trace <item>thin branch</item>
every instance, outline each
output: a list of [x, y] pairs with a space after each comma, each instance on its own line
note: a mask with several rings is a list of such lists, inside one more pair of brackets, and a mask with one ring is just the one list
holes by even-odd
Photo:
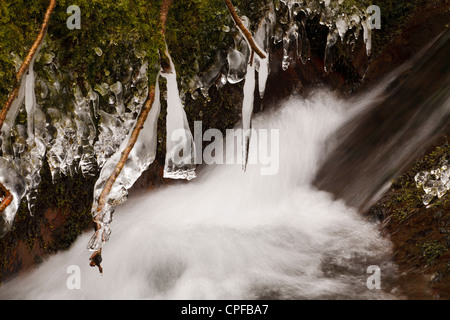
[[[122, 152], [121, 157], [119, 161], [111, 175], [107, 181], [104, 187], [98, 201], [97, 212], [99, 213], [103, 210], [106, 203], [106, 199], [111, 190], [114, 183], [122, 170], [129, 155], [135, 143], [149, 113], [153, 103], [155, 94], [155, 88], [153, 85], [149, 90], [149, 95], [146, 104], [144, 105], [135, 127], [132, 133], [129, 141], [126, 148]], [[160, 14], [160, 31], [164, 38], [165, 31], [165, 27], [170, 6], [174, 0], [164, 0], [161, 7]], [[100, 226], [98, 221], [94, 220], [96, 223], [96, 229]]]
[[[50, 0], [50, 2], [46, 12], [44, 18], [41, 28], [35, 41], [30, 49], [19, 70], [16, 76], [16, 83], [14, 88], [9, 95], [7, 100], [5, 104], [0, 113], [0, 133], [4, 122], [10, 109], [12, 104], [17, 97], [18, 96], [21, 79], [28, 68], [35, 54], [43, 39], [48, 26], [49, 20], [54, 8], [56, 4], [56, 0]], [[0, 212], [2, 212], [9, 206], [13, 199], [13, 195], [11, 194], [9, 190], [0, 183], [0, 189], [5, 192], [5, 196], [0, 204]]]
[[3, 212], [10, 204], [14, 198], [10, 191], [1, 183], [0, 184], [0, 190], [4, 192], [5, 195], [4, 196], [0, 204], [0, 212]]
[[167, 47], [165, 31], [166, 31], [166, 24], [169, 12], [170, 7], [173, 2], [173, 0], [163, 0], [163, 3], [161, 4], [160, 15], [160, 34], [164, 43], [164, 46], [161, 45], [158, 49], [160, 56], [160, 63], [163, 70], [167, 73], [171, 73], [170, 60], [166, 53]]
[[[96, 209], [97, 213], [94, 219], [94, 227], [97, 233], [101, 227], [100, 214], [103, 210], [105, 206], [107, 198], [116, 180], [120, 174], [138, 138], [140, 132], [143, 127], [153, 104], [155, 96], [155, 86], [151, 86], [149, 90], [149, 95], [147, 100], [141, 111], [141, 113], [132, 132], [129, 140], [125, 149], [121, 152], [121, 156], [115, 168], [106, 182], [98, 201], [98, 204]], [[101, 253], [101, 248], [91, 255], [90, 260], [90, 267], [98, 266], [100, 273], [104, 272], [100, 264], [102, 260]]]
[[[155, 98], [155, 85], [149, 87], [149, 91], [148, 98], [141, 111], [126, 147], [122, 152], [120, 159], [110, 176], [106, 182], [101, 194], [100, 194], [96, 210], [96, 215], [94, 219], [94, 227], [97, 233], [101, 229], [100, 213], [103, 211], [106, 204], [107, 198], [116, 180], [120, 174], [136, 142], [151, 109]], [[173, 2], [173, 0], [164, 0], [161, 6], [160, 13], [160, 34], [164, 40], [165, 38], [165, 28], [170, 6]], [[90, 258], [90, 266], [99, 268], [100, 273], [104, 272], [101, 266], [102, 257], [101, 254], [101, 248], [93, 253]], [[164, 62], [168, 59], [164, 52], [160, 47], [161, 62], [163, 69], [165, 69]]]
[[99, 250], [94, 252], [89, 259], [91, 262], [90, 261], [90, 266], [93, 267], [97, 266], [99, 268], [99, 272], [102, 274], [103, 273], [103, 269], [101, 266], [102, 259], [101, 252], [101, 247]]
[[19, 90], [20, 82], [24, 74], [28, 68], [35, 54], [43, 39], [48, 26], [49, 20], [54, 8], [56, 4], [56, 0], [50, 0], [50, 3], [45, 14], [43, 23], [36, 39], [29, 51], [20, 68], [16, 76], [16, 83], [15, 87], [11, 92], [8, 98], [6, 103], [1, 111], [0, 116], [0, 132], [4, 122], [11, 106], [18, 94]]
[[[117, 164], [115, 168], [106, 182], [98, 201], [97, 212], [101, 212], [103, 210], [106, 203], [107, 196], [108, 196], [114, 183], [121, 172], [125, 164], [127, 159], [135, 144], [138, 138], [140, 132], [143, 127], [146, 120], [153, 104], [155, 96], [155, 86], [150, 86], [148, 98], [145, 104], [142, 109], [141, 113], [132, 132], [129, 140], [125, 149], [122, 151], [120, 159]], [[98, 221], [94, 220], [97, 224], [98, 226]]]
[[259, 48], [256, 44], [249, 30], [244, 26], [242, 21], [241, 19], [236, 12], [232, 3], [231, 0], [224, 0], [224, 1], [228, 8], [234, 21], [237, 26], [241, 31], [245, 37], [248, 43], [251, 48], [261, 59], [265, 59], [266, 57], [265, 55]]
[[164, 38], [165, 36], [166, 23], [170, 7], [173, 2], [173, 0], [164, 0], [161, 6], [160, 15], [161, 33], [163, 36]]

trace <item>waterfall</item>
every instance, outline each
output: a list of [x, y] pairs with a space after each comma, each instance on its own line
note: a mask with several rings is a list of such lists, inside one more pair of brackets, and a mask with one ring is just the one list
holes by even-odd
[[[389, 241], [381, 237], [376, 225], [368, 222], [355, 210], [312, 185], [316, 172], [327, 155], [328, 145], [326, 141], [348, 119], [367, 107], [368, 102], [378, 98], [373, 92], [350, 102], [339, 99], [332, 92], [318, 90], [306, 99], [294, 96], [283, 102], [276, 112], [256, 115], [251, 122], [255, 132], [264, 129], [279, 131], [279, 173], [274, 175], [261, 175], [258, 163], [249, 162], [245, 174], [239, 164], [203, 166], [198, 172], [198, 177], [187, 184], [168, 186], [141, 196], [134, 196], [116, 209], [114, 234], [103, 251], [103, 276], [88, 265], [88, 253], [84, 247], [90, 234], [82, 235], [70, 249], [51, 257], [36, 269], [0, 287], [0, 298], [7, 299], [267, 299], [394, 298], [395, 267], [390, 261], [391, 254]], [[368, 277], [367, 270], [370, 265], [380, 266], [384, 290], [369, 290], [366, 283]], [[80, 272], [80, 289], [69, 290], [67, 283], [74, 265]], [[253, 137], [249, 146], [249, 158], [254, 157], [259, 145]], [[229, 139], [224, 145], [235, 142]]]
[[444, 133], [450, 121], [450, 74], [442, 70], [450, 69], [450, 31], [447, 31], [435, 39], [412, 59], [383, 80], [386, 87], [380, 94], [379, 98], [370, 102], [369, 110], [360, 114], [346, 123], [336, 134], [340, 141], [333, 152], [318, 173], [315, 184], [318, 188], [331, 192], [352, 206], [365, 210], [389, 188], [391, 181], [423, 154], [436, 138]]

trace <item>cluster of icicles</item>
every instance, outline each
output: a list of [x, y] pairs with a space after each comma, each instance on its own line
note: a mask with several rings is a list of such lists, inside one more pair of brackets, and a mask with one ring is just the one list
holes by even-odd
[[[115, 82], [91, 85], [85, 81], [83, 89], [75, 80], [71, 86], [72, 93], [62, 89], [63, 78], [52, 52], [38, 53], [35, 57], [45, 68], [47, 79], [41, 79], [34, 73], [34, 59], [21, 83], [19, 94], [10, 111], [1, 131], [0, 182], [12, 193], [14, 200], [0, 215], [0, 237], [10, 230], [22, 198], [26, 195], [29, 211], [33, 214], [37, 192], [41, 179], [40, 174], [45, 158], [48, 162], [53, 180], [79, 172], [85, 175], [94, 175], [100, 170], [99, 177], [94, 187], [93, 216], [100, 226], [88, 243], [88, 250], [97, 251], [110, 237], [114, 207], [126, 201], [129, 189], [155, 159], [158, 141], [157, 134], [157, 123], [161, 109], [161, 93], [158, 79], [163, 76], [167, 81], [166, 156], [164, 178], [189, 180], [195, 178], [195, 147], [184, 109], [183, 101], [184, 91], [179, 91], [174, 64], [171, 60], [171, 73], [160, 72], [156, 83], [154, 103], [137, 141], [124, 167], [109, 193], [104, 209], [100, 213], [96, 210], [99, 198], [105, 184], [114, 169], [127, 142], [148, 95], [147, 63], [143, 59], [144, 54], [135, 52], [135, 60], [121, 65], [126, 71], [124, 80]], [[306, 34], [304, 21], [295, 18], [301, 11], [306, 16], [319, 15], [322, 23], [328, 26], [330, 30], [327, 42], [327, 53], [340, 36], [342, 40], [349, 29], [354, 30], [355, 38], [364, 27], [364, 37], [369, 53], [370, 49], [370, 31], [364, 24], [364, 12], [350, 16], [342, 14], [339, 6], [342, 1], [309, 1], [283, 0], [271, 5], [253, 36], [257, 46], [267, 55], [264, 59], [252, 54], [243, 34], [236, 32], [234, 47], [230, 48], [225, 57], [219, 53], [216, 63], [207, 71], [194, 77], [189, 83], [188, 88], [194, 100], [200, 91], [207, 98], [209, 89], [213, 84], [219, 88], [227, 83], [234, 84], [244, 81], [242, 112], [243, 143], [242, 147], [244, 172], [250, 138], [254, 94], [256, 87], [263, 98], [269, 73], [269, 51], [271, 43], [283, 42], [284, 53], [283, 69], [287, 69], [296, 55], [305, 63], [309, 58], [309, 41]], [[175, 142], [170, 139], [174, 130], [184, 129], [186, 135], [181, 140], [192, 152], [186, 156], [182, 163], [174, 159]], [[57, 104], [73, 104], [73, 113], [63, 113]], [[26, 114], [26, 125], [15, 123], [19, 114]], [[245, 26], [250, 29], [249, 18], [241, 17]], [[99, 56], [103, 54], [99, 48], [95, 48], [95, 53]], [[99, 132], [97, 133], [95, 122], [99, 123]], [[226, 73], [222, 72], [226, 63]]]
[[449, 164], [447, 160], [443, 160], [438, 168], [434, 169], [430, 171], [422, 171], [416, 174], [415, 178], [416, 185], [418, 188], [422, 188], [425, 193], [422, 197], [423, 204], [427, 206], [432, 202], [435, 197], [442, 198], [447, 192], [450, 188], [450, 169]]
[[320, 24], [326, 26], [329, 31], [326, 44], [324, 65], [325, 71], [330, 71], [333, 66], [332, 49], [339, 39], [348, 45], [353, 48], [359, 38], [362, 31], [367, 54], [370, 55], [372, 46], [371, 35], [372, 28], [370, 24], [368, 15], [366, 9], [353, 6], [349, 9], [343, 7], [344, 0], [333, 1], [329, 0], [276, 0], [277, 17], [279, 25], [274, 34], [274, 43], [282, 42], [284, 53], [282, 67], [285, 71], [298, 56], [304, 64], [310, 57], [310, 44], [306, 30], [306, 20], [312, 17], [319, 17]]

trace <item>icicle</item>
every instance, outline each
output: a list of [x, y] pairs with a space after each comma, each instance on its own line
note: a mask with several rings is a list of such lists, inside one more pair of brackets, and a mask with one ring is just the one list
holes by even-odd
[[341, 18], [337, 18], [335, 24], [342, 42], [344, 39], [344, 37], [348, 30], [348, 23], [345, 19]]
[[[285, 72], [289, 67], [289, 66], [294, 59], [293, 55], [294, 51], [298, 53], [299, 49], [299, 41], [298, 27], [296, 23], [291, 23], [290, 26], [283, 39], [283, 51], [282, 68]], [[294, 46], [295, 50], [291, 48]]]
[[25, 76], [25, 107], [27, 114], [27, 125], [28, 129], [27, 131], [29, 144], [32, 144], [34, 139], [34, 118], [36, 102], [35, 89], [35, 74], [33, 69], [34, 67], [34, 58], [30, 63], [29, 67], [28, 72]]
[[[45, 142], [43, 135], [45, 131], [45, 126], [43, 131], [36, 132], [35, 130], [36, 124], [42, 130], [42, 112], [36, 102], [34, 63], [35, 59], [34, 57], [29, 66], [28, 72], [25, 77], [25, 82], [26, 86], [25, 93], [25, 107], [27, 114], [27, 132], [28, 136], [27, 143], [29, 149], [29, 153], [25, 153], [21, 156], [26, 164], [19, 169], [25, 178], [27, 186], [27, 191], [26, 195], [28, 207], [30, 215], [34, 215], [34, 210], [37, 199], [38, 188], [41, 182], [40, 172], [43, 165], [43, 160], [46, 151]], [[41, 49], [39, 47], [37, 53]], [[44, 124], [45, 122], [45, 115], [44, 117]]]
[[269, 73], [269, 62], [270, 56], [269, 52], [270, 40], [275, 22], [275, 14], [274, 9], [272, 3], [271, 9], [268, 16], [261, 22], [260, 26], [256, 32], [254, 38], [256, 43], [266, 54], [266, 58], [262, 59], [258, 56], [255, 57], [256, 61], [257, 61], [258, 81], [259, 94], [261, 99], [264, 97], [265, 90], [268, 77]]
[[366, 45], [366, 49], [367, 55], [370, 55], [371, 53], [372, 42], [371, 41], [371, 30], [367, 24], [367, 21], [362, 21], [361, 24], [363, 27], [363, 38], [364, 42]]
[[256, 82], [255, 77], [255, 65], [254, 61], [248, 65], [247, 69], [247, 73], [245, 78], [244, 89], [244, 96], [242, 110], [243, 136], [242, 142], [243, 144], [243, 162], [242, 167], [245, 172], [246, 170], [248, 159], [248, 152], [251, 135], [251, 120], [253, 111], [255, 86]]
[[237, 83], [241, 81], [245, 78], [245, 74], [247, 59], [242, 53], [235, 49], [231, 48], [228, 53], [227, 57], [228, 65], [228, 74], [227, 78], [229, 83], [233, 84]]
[[269, 54], [267, 54], [265, 59], [263, 59], [259, 61], [258, 80], [258, 87], [261, 100], [264, 96], [265, 91], [268, 77], [269, 73]]
[[160, 113], [161, 106], [160, 101], [159, 74], [156, 81], [154, 102], [142, 129], [132, 150], [129, 155], [124, 167], [115, 182], [107, 198], [106, 204], [102, 212], [97, 212], [98, 201], [105, 185], [120, 159], [122, 152], [126, 147], [131, 136], [132, 130], [116, 152], [106, 162], [101, 171], [94, 188], [94, 202], [92, 208], [93, 217], [100, 221], [101, 227], [91, 238], [88, 244], [88, 249], [94, 251], [98, 250], [102, 246], [103, 242], [107, 241], [111, 232], [110, 227], [112, 220], [114, 211], [114, 207], [126, 201], [128, 195], [128, 191], [136, 181], [155, 159], [157, 148], [157, 124]]
[[307, 61], [310, 60], [310, 43], [306, 32], [306, 28], [304, 24], [304, 22], [301, 22], [299, 35], [301, 43], [300, 45], [301, 49], [300, 56], [303, 64], [306, 64]]
[[11, 140], [11, 131], [13, 127], [20, 108], [24, 100], [25, 96], [25, 81], [22, 80], [20, 86], [18, 95], [11, 105], [10, 109], [6, 117], [2, 127], [2, 155], [7, 159], [12, 159]]
[[333, 31], [328, 34], [327, 39], [324, 62], [324, 68], [325, 72], [330, 72], [333, 66], [333, 62], [332, 49], [338, 40], [339, 32], [336, 28]]
[[[19, 91], [19, 95], [13, 103], [9, 112], [2, 131], [3, 149], [3, 155], [17, 171], [20, 174], [24, 177], [27, 187], [26, 197], [30, 214], [33, 215], [37, 194], [37, 188], [41, 182], [40, 171], [41, 170], [46, 149], [43, 135], [45, 131], [36, 134], [35, 129], [37, 121], [42, 121], [42, 119], [35, 119], [35, 115], [42, 116], [39, 112], [36, 100], [34, 63], [38, 55], [43, 43], [41, 43], [31, 61], [22, 79]], [[15, 120], [23, 104], [27, 115], [27, 127], [19, 125], [15, 125]], [[14, 134], [15, 141], [11, 146], [11, 134]], [[12, 146], [12, 154], [10, 152]]]
[[93, 121], [93, 117], [89, 103], [88, 105], [89, 98], [84, 98], [81, 93], [81, 89], [77, 86], [75, 88], [75, 106], [74, 110], [75, 116], [75, 120], [77, 127], [77, 135], [78, 147], [81, 148], [81, 157], [79, 166], [83, 175], [92, 175], [94, 174], [96, 159], [93, 146], [96, 134], [96, 130]]
[[195, 171], [196, 167], [194, 159], [195, 151], [195, 146], [191, 131], [190, 131], [184, 107], [180, 98], [175, 67], [170, 56], [166, 53], [170, 61], [170, 72], [160, 74], [167, 79], [167, 114], [166, 123], [167, 127], [166, 154], [166, 159], [164, 171], [164, 177], [174, 179], [183, 179], [190, 180], [196, 177]]

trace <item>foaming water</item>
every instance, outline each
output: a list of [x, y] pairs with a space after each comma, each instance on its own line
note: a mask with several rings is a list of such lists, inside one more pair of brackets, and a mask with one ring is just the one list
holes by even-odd
[[[89, 253], [85, 248], [89, 235], [82, 235], [69, 250], [51, 257], [35, 270], [0, 287], [0, 298], [7, 299], [331, 299], [394, 299], [390, 282], [395, 276], [395, 268], [390, 261], [390, 243], [379, 235], [377, 227], [360, 216], [357, 211], [336, 200], [327, 193], [316, 189], [311, 185], [316, 172], [326, 156], [325, 141], [357, 110], [362, 109], [367, 97], [349, 103], [340, 100], [328, 92], [317, 92], [307, 99], [293, 97], [274, 113], [257, 116], [252, 123], [255, 128], [278, 129], [280, 137], [279, 173], [274, 175], [261, 175], [259, 165], [249, 165], [244, 174], [240, 164], [230, 165], [205, 166], [199, 171], [198, 178], [186, 184], [167, 187], [149, 194], [132, 198], [117, 210], [110, 240], [103, 249], [103, 276], [88, 264]], [[380, 266], [383, 290], [368, 290], [366, 283], [368, 277], [367, 268], [371, 265]], [[81, 269], [81, 289], [69, 290], [67, 267], [76, 264]], [[255, 143], [250, 143], [250, 154], [256, 152]]]

